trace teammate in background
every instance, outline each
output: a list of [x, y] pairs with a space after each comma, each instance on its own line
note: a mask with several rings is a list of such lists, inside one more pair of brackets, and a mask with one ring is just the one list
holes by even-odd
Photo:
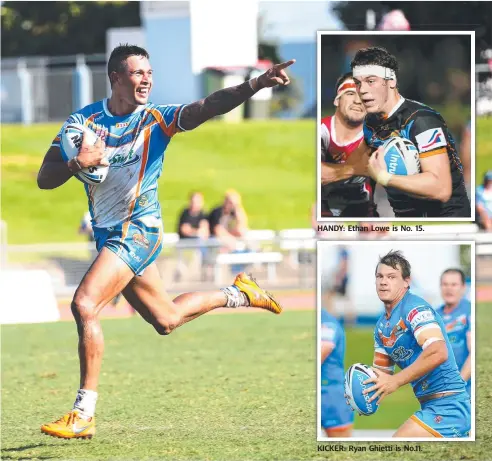
[[321, 311], [321, 343], [320, 347], [321, 365], [321, 425], [328, 437], [351, 437], [354, 418], [354, 412], [345, 404], [344, 393], [344, 366], [345, 344], [345, 334], [341, 325], [335, 317], [322, 308]]
[[[351, 64], [354, 82], [367, 113], [364, 123], [364, 142], [353, 152], [343, 168], [338, 169], [334, 175], [322, 166], [322, 183], [327, 176], [332, 181], [347, 179], [354, 175], [369, 175], [386, 189], [389, 201], [397, 217], [471, 217], [470, 202], [466, 192], [463, 175], [463, 169], [452, 137], [443, 118], [438, 112], [423, 104], [405, 98], [399, 94], [397, 82], [398, 63], [395, 57], [382, 47], [371, 47], [359, 50]], [[391, 136], [403, 137], [409, 140], [418, 148], [422, 173], [406, 176], [389, 174], [380, 147]]]
[[[366, 113], [363, 105], [357, 93], [355, 84], [352, 78], [352, 72], [341, 75], [336, 84], [336, 97], [334, 101], [336, 108], [334, 115], [326, 117], [321, 120], [321, 161], [325, 163], [326, 172], [333, 170], [334, 174], [347, 160], [363, 139], [363, 121]], [[354, 176], [342, 181], [331, 181], [329, 177], [325, 177], [321, 190], [321, 217], [378, 217], [374, 200], [374, 192], [375, 182], [369, 178], [361, 176]]]
[[[395, 433], [393, 437], [468, 437], [471, 426], [471, 413], [470, 400], [465, 389], [465, 384], [459, 373], [450, 343], [442, 319], [425, 300], [413, 294], [409, 288], [411, 272], [410, 264], [399, 251], [391, 251], [380, 259], [375, 270], [377, 295], [384, 304], [385, 312], [378, 321], [374, 332], [375, 348], [373, 369], [378, 376], [367, 380], [363, 383], [375, 383], [363, 393], [377, 391], [368, 401], [381, 401], [402, 386], [411, 382], [414, 393], [421, 405], [421, 409], [409, 418]], [[394, 375], [395, 363], [402, 370]]]
[[483, 183], [482, 185], [477, 187], [476, 192], [476, 213], [477, 222], [480, 228], [490, 232], [492, 229], [492, 171], [487, 171], [484, 176]]
[[452, 269], [445, 270], [441, 276], [441, 295], [445, 303], [436, 310], [441, 316], [443, 320], [450, 343], [452, 347], [457, 366], [460, 371], [461, 376], [466, 384], [466, 390], [471, 398], [471, 302], [464, 297], [466, 289], [465, 275], [461, 269]]
[[[64, 438], [92, 437], [95, 432], [95, 410], [104, 343], [99, 317], [99, 313], [108, 302], [121, 292], [133, 308], [162, 335], [170, 334], [176, 328], [216, 308], [247, 306], [262, 308], [278, 314], [282, 311], [280, 305], [245, 274], [239, 274], [231, 286], [216, 291], [183, 294], [172, 300], [163, 289], [155, 260], [161, 250], [163, 232], [160, 207], [157, 196], [157, 181], [161, 173], [165, 151], [172, 137], [177, 133], [193, 129], [215, 116], [228, 112], [241, 104], [263, 88], [289, 84], [289, 79], [284, 69], [293, 64], [294, 60], [275, 65], [263, 74], [237, 86], [223, 89], [201, 100], [185, 105], [158, 105], [148, 102], [154, 80], [147, 50], [136, 46], [120, 45], [112, 51], [108, 64], [108, 74], [112, 91], [111, 97], [90, 105], [72, 114], [68, 119], [45, 156], [38, 175], [38, 184], [41, 189], [53, 189], [62, 185], [83, 168], [98, 165], [111, 165], [106, 181], [97, 186], [86, 186], [96, 243], [99, 254], [77, 289], [71, 305], [77, 326], [79, 340], [80, 384], [72, 410], [53, 423], [42, 425], [41, 431], [52, 436]], [[74, 122], [83, 124], [102, 136], [93, 147], [83, 140], [79, 154], [68, 162], [64, 163], [60, 150], [60, 137], [66, 125]]]

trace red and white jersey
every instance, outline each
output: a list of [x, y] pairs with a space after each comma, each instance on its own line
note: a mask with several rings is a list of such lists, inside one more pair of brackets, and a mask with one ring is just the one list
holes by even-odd
[[338, 142], [336, 137], [335, 118], [334, 116], [329, 116], [321, 119], [321, 157], [322, 161], [330, 163], [344, 163], [353, 151], [358, 147], [364, 136], [363, 130], [361, 124], [361, 129], [353, 140], [342, 144]]
[[[321, 208], [322, 216], [327, 217], [371, 217], [378, 216], [373, 198], [375, 183], [369, 178], [358, 176], [354, 176], [346, 180], [322, 186], [321, 195]], [[334, 115], [321, 119], [321, 161], [327, 163], [345, 163], [351, 154], [359, 145], [364, 137], [362, 128], [353, 139], [345, 143], [341, 143], [337, 141]]]

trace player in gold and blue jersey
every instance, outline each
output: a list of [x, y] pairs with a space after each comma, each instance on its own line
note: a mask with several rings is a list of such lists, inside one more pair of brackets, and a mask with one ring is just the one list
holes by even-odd
[[[394, 437], [435, 437], [458, 438], [469, 437], [471, 426], [471, 409], [469, 397], [465, 390], [465, 384], [459, 373], [449, 340], [442, 319], [425, 300], [413, 294], [409, 289], [411, 270], [409, 263], [399, 251], [392, 251], [380, 259], [376, 269], [376, 288], [378, 296], [384, 304], [385, 312], [378, 321], [374, 332], [375, 350], [373, 368], [378, 376], [365, 381], [376, 383], [363, 393], [376, 391], [369, 401], [377, 399], [379, 402], [405, 384], [411, 383], [415, 395], [422, 407], [395, 432]], [[402, 370], [393, 375], [396, 364]]]
[[354, 413], [349, 406], [346, 405], [344, 394], [344, 366], [345, 344], [345, 333], [343, 328], [339, 321], [332, 315], [322, 308], [321, 311], [321, 330], [320, 337], [321, 367], [320, 371], [321, 385], [321, 425], [328, 437], [350, 437], [352, 432], [354, 417]]
[[38, 186], [42, 189], [53, 189], [62, 185], [83, 168], [100, 165], [110, 166], [106, 181], [96, 186], [85, 185], [96, 243], [99, 254], [76, 290], [71, 307], [76, 321], [79, 338], [80, 386], [72, 410], [53, 423], [42, 425], [42, 432], [59, 438], [91, 438], [95, 433], [95, 411], [98, 384], [104, 347], [103, 337], [98, 316], [106, 304], [121, 292], [136, 311], [162, 335], [167, 335], [181, 325], [215, 308], [247, 306], [262, 308], [278, 314], [282, 311], [280, 305], [251, 278], [245, 274], [239, 274], [232, 285], [214, 292], [186, 293], [172, 300], [162, 287], [162, 281], [154, 261], [161, 250], [163, 232], [160, 207], [157, 196], [157, 181], [161, 173], [165, 152], [173, 136], [178, 133], [194, 129], [211, 118], [228, 112], [241, 104], [263, 88], [289, 84], [289, 79], [284, 69], [292, 64], [293, 60], [275, 65], [260, 76], [237, 86], [218, 91], [204, 99], [186, 105], [158, 105], [148, 102], [153, 83], [153, 75], [147, 50], [136, 46], [122, 45], [112, 51], [108, 64], [108, 72], [112, 93], [110, 98], [92, 104], [72, 114], [65, 124], [78, 122], [95, 131], [99, 138], [93, 147], [84, 140], [77, 156], [68, 161], [60, 147], [60, 133], [54, 140], [44, 159], [38, 175]]
[[471, 398], [471, 302], [465, 297], [466, 285], [465, 275], [461, 269], [452, 268], [445, 270], [441, 276], [441, 295], [445, 303], [437, 309], [443, 320], [448, 337], [453, 351], [457, 366], [463, 379], [466, 383], [466, 390]]

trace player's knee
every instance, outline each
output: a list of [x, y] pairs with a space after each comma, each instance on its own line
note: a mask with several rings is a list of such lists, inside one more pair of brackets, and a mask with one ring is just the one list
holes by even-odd
[[92, 319], [96, 316], [96, 303], [92, 300], [90, 296], [83, 294], [76, 293], [72, 301], [71, 305], [71, 309], [73, 314], [76, 321], [88, 321]]
[[181, 323], [181, 317], [178, 313], [174, 313], [163, 318], [159, 318], [153, 326], [160, 335], [168, 335], [178, 327]]

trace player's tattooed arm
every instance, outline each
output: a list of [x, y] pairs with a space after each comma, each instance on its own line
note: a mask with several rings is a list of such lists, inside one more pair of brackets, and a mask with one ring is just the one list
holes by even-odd
[[109, 166], [108, 162], [105, 158], [105, 146], [99, 137], [95, 144], [91, 145], [83, 138], [81, 147], [78, 156], [67, 162], [64, 161], [59, 147], [55, 146], [51, 146], [44, 158], [37, 177], [37, 184], [40, 189], [54, 189], [62, 185], [76, 173], [86, 167], [98, 165]]
[[291, 82], [284, 69], [295, 63], [294, 59], [283, 63], [274, 65], [263, 74], [239, 85], [227, 88], [217, 91], [205, 98], [185, 106], [181, 110], [178, 123], [180, 128], [187, 131], [195, 128], [213, 117], [224, 114], [229, 112], [243, 103], [257, 92], [263, 88], [267, 88], [279, 85], [287, 85]]

